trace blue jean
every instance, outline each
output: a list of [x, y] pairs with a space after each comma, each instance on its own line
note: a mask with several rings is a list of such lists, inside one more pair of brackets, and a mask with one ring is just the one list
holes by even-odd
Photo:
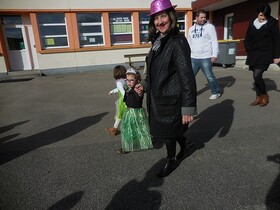
[[210, 88], [212, 94], [216, 94], [220, 93], [219, 84], [218, 86], [217, 80], [212, 70], [212, 65], [211, 58], [199, 59], [191, 58], [194, 75], [196, 75], [200, 69], [201, 69], [205, 76], [208, 82], [208, 84]]

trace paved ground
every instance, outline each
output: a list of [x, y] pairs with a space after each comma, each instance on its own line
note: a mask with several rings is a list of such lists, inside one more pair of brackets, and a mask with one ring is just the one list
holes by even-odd
[[280, 71], [267, 71], [265, 75], [271, 101], [266, 108], [252, 107], [248, 105], [254, 98], [251, 73], [243, 69], [215, 67], [215, 72], [223, 93], [223, 97], [213, 101], [208, 99], [210, 93], [204, 77], [200, 72], [197, 76], [199, 114], [191, 125], [187, 134], [188, 138], [195, 142], [196, 146], [169, 177], [160, 180], [154, 175], [161, 166], [166, 153], [163, 143], [159, 142], [153, 150], [120, 155], [116, 152], [120, 145], [120, 136], [112, 137], [105, 133], [104, 128], [112, 125], [113, 121], [115, 96], [109, 96], [107, 92], [113, 88], [112, 72], [106, 71], [98, 71], [85, 73], [47, 76], [8, 81], [1, 81], [0, 87], [0, 209], [6, 210], [13, 209], [96, 209], [189, 209], [193, 210], [232, 209], [254, 209], [258, 210], [269, 209], [280, 209], [280, 115], [280, 87]]

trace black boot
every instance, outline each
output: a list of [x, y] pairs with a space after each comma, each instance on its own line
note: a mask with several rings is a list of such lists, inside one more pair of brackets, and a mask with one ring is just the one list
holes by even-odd
[[186, 137], [183, 136], [177, 140], [179, 145], [180, 145], [180, 149], [181, 147], [180, 151], [176, 157], [176, 159], [180, 160], [181, 159], [184, 157], [188, 150], [194, 146], [194, 143], [190, 141], [187, 141]]
[[186, 138], [183, 136], [179, 138], [178, 137], [177, 141], [180, 146], [180, 152], [177, 154], [176, 159], [180, 159], [183, 158], [186, 152]]
[[175, 162], [176, 148], [176, 139], [166, 139], [167, 158], [167, 161], [165, 165], [157, 175], [159, 177], [165, 177], [172, 173], [175, 170], [176, 166]]

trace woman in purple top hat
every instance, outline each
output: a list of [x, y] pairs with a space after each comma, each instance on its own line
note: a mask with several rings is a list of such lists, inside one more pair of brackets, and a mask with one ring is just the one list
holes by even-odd
[[[151, 135], [156, 139], [164, 139], [167, 151], [167, 162], [157, 175], [161, 178], [169, 175], [176, 167], [176, 160], [181, 159], [185, 156], [186, 140], [183, 134], [187, 131], [189, 122], [193, 121], [193, 117], [196, 113], [196, 87], [195, 78], [192, 69], [190, 54], [190, 48], [184, 35], [179, 33], [177, 26], [177, 20], [175, 8], [177, 6], [171, 4], [170, 0], [154, 0], [151, 4], [150, 10], [149, 35], [149, 40], [153, 43], [147, 59], [147, 76], [136, 88], [138, 92], [144, 91], [147, 92], [147, 107], [149, 115], [149, 122]], [[181, 149], [176, 157], [176, 142], [179, 143]]]

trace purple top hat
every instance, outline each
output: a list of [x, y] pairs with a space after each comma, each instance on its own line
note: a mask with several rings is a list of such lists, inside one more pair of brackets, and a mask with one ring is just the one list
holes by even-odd
[[150, 10], [150, 14], [147, 16], [151, 16], [157, 13], [161, 12], [165, 10], [173, 7], [175, 8], [178, 5], [172, 5], [170, 1], [171, 0], [155, 0], [151, 3]]

